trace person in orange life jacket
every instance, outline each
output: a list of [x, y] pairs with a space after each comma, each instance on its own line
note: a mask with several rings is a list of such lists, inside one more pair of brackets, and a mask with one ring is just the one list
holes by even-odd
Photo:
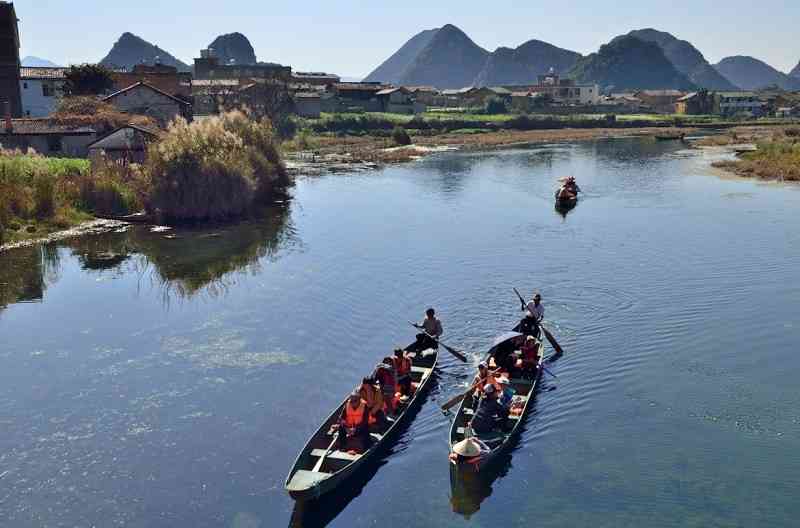
[[438, 349], [438, 340], [443, 333], [443, 328], [440, 320], [435, 317], [435, 310], [429, 307], [426, 311], [426, 318], [419, 324], [414, 324], [416, 328], [424, 330], [424, 333], [421, 333], [416, 336], [417, 340], [416, 346], [417, 350]]
[[396, 373], [398, 390], [401, 394], [410, 396], [412, 385], [411, 373], [412, 361], [410, 356], [401, 348], [396, 348], [394, 351], [393, 365]]
[[339, 449], [343, 450], [347, 447], [355, 447], [365, 450], [369, 447], [370, 440], [368, 426], [368, 410], [366, 405], [360, 396], [359, 392], [354, 390], [351, 394], [341, 414], [339, 423], [338, 438]]
[[384, 400], [383, 395], [379, 387], [376, 387], [375, 379], [371, 377], [364, 377], [359, 392], [361, 398], [367, 406], [369, 414], [369, 424], [375, 423], [381, 426], [385, 423]]
[[535, 371], [538, 365], [541, 348], [537, 339], [530, 335], [526, 337], [525, 341], [520, 350], [520, 358], [517, 362], [516, 367], [524, 372], [531, 372]]
[[376, 380], [380, 383], [381, 389], [386, 407], [386, 411], [387, 415], [394, 415], [395, 409], [395, 394], [397, 386], [397, 379], [394, 367], [394, 360], [390, 357], [385, 357], [382, 363], [378, 364], [373, 375]]
[[474, 396], [479, 397], [483, 395], [484, 387], [488, 384], [494, 385], [497, 389], [497, 384], [495, 376], [488, 368], [485, 362], [481, 362], [478, 366], [478, 372], [473, 380], [472, 384], [477, 386]]

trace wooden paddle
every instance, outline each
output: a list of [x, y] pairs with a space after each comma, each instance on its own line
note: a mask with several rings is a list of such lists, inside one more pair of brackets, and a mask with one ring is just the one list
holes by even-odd
[[467, 357], [457, 350], [447, 345], [428, 333], [421, 326], [409, 321], [412, 326], [423, 331], [426, 336], [438, 344], [442, 345], [447, 351], [458, 359], [463, 362], [467, 362]]
[[333, 439], [329, 445], [325, 452], [319, 459], [311, 471], [315, 472], [319, 472], [326, 458], [330, 453], [333, 449], [334, 445], [338, 442], [338, 430], [333, 435]]
[[[462, 401], [465, 398], [472, 392], [478, 388], [481, 382], [479, 381], [472, 385], [467, 391], [454, 397], [441, 406], [442, 411], [446, 411]], [[491, 372], [490, 375], [494, 375], [500, 373], [503, 369], [498, 369]]]
[[[537, 321], [538, 326], [541, 328], [545, 336], [553, 348], [559, 356], [565, 354], [562, 348], [551, 333], [542, 325], [540, 321]], [[525, 300], [516, 288], [514, 286], [513, 290], [519, 298], [522, 306], [523, 311], [525, 308]]]

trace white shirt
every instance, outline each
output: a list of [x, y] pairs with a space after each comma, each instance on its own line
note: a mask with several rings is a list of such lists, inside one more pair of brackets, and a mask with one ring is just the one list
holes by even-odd
[[435, 338], [439, 338], [443, 333], [443, 328], [441, 323], [439, 319], [435, 317], [434, 318], [430, 318], [426, 317], [420, 325], [430, 335]]
[[533, 300], [532, 300], [527, 303], [526, 307], [527, 311], [531, 313], [537, 321], [541, 321], [544, 316], [544, 307], [541, 303], [537, 306]]

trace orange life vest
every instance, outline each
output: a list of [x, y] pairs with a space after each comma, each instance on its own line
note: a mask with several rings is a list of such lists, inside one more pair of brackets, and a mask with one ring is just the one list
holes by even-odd
[[394, 356], [393, 362], [396, 372], [398, 378], [408, 375], [411, 371], [412, 363], [410, 358], [404, 356], [399, 358]]
[[345, 412], [345, 426], [349, 428], [355, 428], [361, 425], [364, 419], [364, 414], [366, 411], [366, 404], [361, 400], [359, 404], [354, 410], [349, 401], [346, 405]]

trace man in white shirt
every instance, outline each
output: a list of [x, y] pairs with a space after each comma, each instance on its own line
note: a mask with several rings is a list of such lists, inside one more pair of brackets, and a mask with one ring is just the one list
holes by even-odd
[[426, 312], [426, 316], [422, 323], [414, 326], [425, 331], [425, 333], [417, 334], [417, 344], [415, 348], [419, 350], [424, 350], [430, 348], [438, 348], [438, 340], [443, 333], [443, 328], [440, 320], [435, 317], [435, 311], [433, 308], [429, 308]]
[[536, 293], [533, 299], [526, 304], [523, 308], [527, 313], [520, 323], [520, 332], [526, 335], [531, 335], [538, 338], [540, 337], [539, 323], [543, 320], [544, 314], [544, 307], [541, 303], [541, 295]]

